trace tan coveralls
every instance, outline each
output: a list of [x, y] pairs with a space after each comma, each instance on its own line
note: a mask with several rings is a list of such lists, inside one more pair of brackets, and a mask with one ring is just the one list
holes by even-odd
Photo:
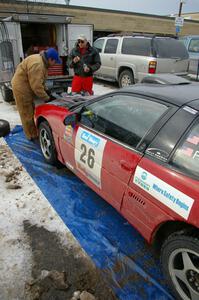
[[38, 136], [36, 128], [34, 122], [34, 96], [36, 96], [43, 100], [48, 100], [49, 97], [45, 90], [44, 82], [47, 76], [48, 63], [43, 54], [35, 54], [29, 56], [20, 63], [17, 68], [13, 78], [11, 82], [13, 90], [14, 97], [16, 102], [17, 108], [19, 112], [22, 124], [25, 134], [28, 139], [33, 139]]

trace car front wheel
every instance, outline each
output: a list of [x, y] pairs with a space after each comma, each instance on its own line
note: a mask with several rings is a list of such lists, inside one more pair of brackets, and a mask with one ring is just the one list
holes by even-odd
[[188, 300], [199, 300], [199, 240], [197, 236], [187, 235], [182, 232], [177, 232], [179, 233], [172, 234], [164, 243], [162, 247], [161, 254], [161, 261], [163, 269], [164, 274], [168, 282], [170, 287], [172, 288], [173, 292], [176, 297], [175, 299]]
[[42, 122], [39, 126], [39, 139], [40, 145], [43, 155], [45, 159], [48, 163], [53, 165], [57, 165], [58, 161], [57, 158], [57, 153], [54, 140], [53, 137], [52, 132], [47, 122]]
[[128, 86], [134, 84], [134, 80], [133, 73], [129, 70], [124, 70], [124, 72], [123, 70], [119, 76], [119, 86], [120, 88]]

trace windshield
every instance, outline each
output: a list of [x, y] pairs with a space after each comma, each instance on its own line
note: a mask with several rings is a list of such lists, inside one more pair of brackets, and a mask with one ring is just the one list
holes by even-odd
[[156, 53], [157, 58], [165, 58], [184, 59], [188, 59], [188, 53], [183, 43], [175, 39], [171, 38], [158, 38], [154, 39], [154, 49]]

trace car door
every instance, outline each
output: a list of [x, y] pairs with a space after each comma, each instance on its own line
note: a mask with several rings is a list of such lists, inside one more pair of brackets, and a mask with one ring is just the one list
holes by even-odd
[[128, 94], [117, 93], [113, 95], [107, 96], [100, 100], [85, 106], [80, 113], [80, 120], [78, 124], [74, 129], [72, 141], [70, 143], [70, 149], [74, 146], [73, 155], [68, 155], [68, 146], [66, 145], [67, 149], [62, 151], [66, 165], [72, 165], [77, 175], [88, 185], [105, 199], [118, 210], [120, 210], [124, 193], [127, 188], [130, 179], [136, 168], [142, 156], [142, 145], [145, 145], [143, 138], [149, 134], [151, 128], [154, 124], [167, 110], [167, 106], [146, 99]]
[[[139, 163], [129, 183], [129, 187], [125, 194], [122, 208], [122, 212], [132, 225], [136, 227], [149, 242], [155, 229], [161, 224], [167, 221], [186, 221], [193, 218], [193, 211], [192, 207], [198, 197], [199, 188], [197, 176], [198, 176], [198, 163], [199, 127], [198, 122], [188, 134], [185, 134], [190, 125], [193, 121], [197, 112], [191, 108], [185, 107], [176, 112], [162, 128], [159, 133], [146, 150], [145, 154]], [[195, 178], [187, 177], [191, 171]], [[196, 219], [192, 224], [196, 225]], [[182, 142], [178, 143], [181, 137]]]
[[117, 51], [119, 40], [119, 38], [108, 38], [106, 41], [106, 43], [104, 49], [105, 50], [100, 53], [101, 61], [101, 66], [99, 70], [99, 72], [104, 78], [108, 78], [114, 80], [116, 79], [116, 71], [117, 55]]

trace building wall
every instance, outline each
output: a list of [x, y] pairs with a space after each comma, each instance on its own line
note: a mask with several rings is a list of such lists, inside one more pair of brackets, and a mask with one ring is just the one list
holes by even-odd
[[[13, 0], [7, 1], [1, 0], [0, 7], [0, 17], [4, 17], [9, 16], [14, 12], [21, 13], [26, 13], [27, 11], [31, 13], [40, 13], [69, 15], [73, 15], [72, 23], [94, 24], [95, 31], [110, 32], [118, 32], [123, 31], [152, 33], [171, 34], [175, 34], [175, 24], [174, 18], [151, 15], [142, 14], [108, 10], [89, 8], [74, 6], [61, 5], [49, 4], [43, 3], [35, 5], [35, 2], [27, 4], [26, 2], [17, 2]], [[180, 34], [182, 35], [193, 34], [199, 34], [199, 21], [185, 20], [184, 25]]]
[[182, 16], [185, 18], [189, 18], [190, 20], [194, 20], [199, 21], [199, 12], [197, 13], [186, 13], [188, 14], [183, 13]]

